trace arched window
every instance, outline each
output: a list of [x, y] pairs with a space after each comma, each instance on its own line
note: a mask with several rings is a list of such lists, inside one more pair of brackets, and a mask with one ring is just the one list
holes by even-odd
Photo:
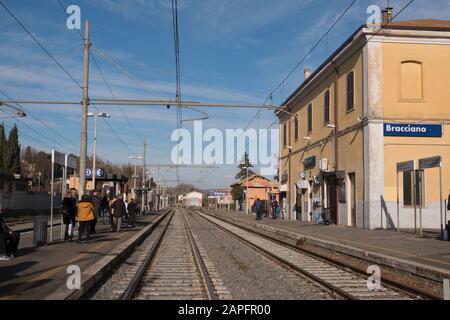
[[401, 100], [423, 100], [423, 68], [421, 62], [413, 61], [403, 61], [401, 64]]

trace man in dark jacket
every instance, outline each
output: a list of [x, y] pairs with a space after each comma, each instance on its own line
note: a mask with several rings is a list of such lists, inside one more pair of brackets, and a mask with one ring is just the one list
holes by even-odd
[[0, 261], [9, 261], [13, 259], [17, 251], [20, 239], [20, 234], [11, 230], [4, 221], [2, 217], [3, 211], [0, 206]]
[[121, 196], [118, 196], [116, 201], [112, 204], [112, 213], [115, 227], [117, 232], [120, 232], [121, 226], [122, 225], [123, 217], [126, 213], [126, 209], [124, 201], [123, 201]]
[[254, 207], [255, 205], [256, 216], [256, 220], [262, 220], [261, 212], [262, 208], [262, 203], [260, 199], [258, 197], [257, 200], [255, 202]]
[[138, 211], [139, 209], [134, 199], [131, 199], [131, 201], [128, 205], [128, 217], [129, 215], [128, 222], [128, 226], [129, 228], [133, 228], [136, 215], [139, 211]]

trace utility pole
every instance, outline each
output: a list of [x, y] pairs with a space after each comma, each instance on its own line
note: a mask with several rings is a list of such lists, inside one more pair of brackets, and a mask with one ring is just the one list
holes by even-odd
[[97, 122], [98, 114], [97, 114], [93, 116], [94, 118], [94, 139], [93, 154], [93, 158], [92, 177], [93, 190], [95, 193], [96, 189], [96, 170], [97, 170], [96, 166], [96, 162], [97, 142]]
[[141, 211], [144, 211], [146, 201], [145, 197], [146, 193], [145, 188], [146, 190], [146, 162], [147, 144], [147, 139], [145, 136], [144, 140], [144, 144], [143, 163], [143, 176], [142, 185], [143, 183], [142, 190], [142, 197], [141, 201], [142, 205], [141, 207]]
[[80, 199], [85, 194], [86, 188], [86, 173], [87, 151], [87, 122], [89, 102], [89, 61], [90, 39], [90, 24], [89, 20], [86, 20], [85, 27], [84, 59], [84, 69], [83, 90], [82, 113], [81, 140], [80, 143], [80, 159], [79, 182], [79, 190], [78, 190]]

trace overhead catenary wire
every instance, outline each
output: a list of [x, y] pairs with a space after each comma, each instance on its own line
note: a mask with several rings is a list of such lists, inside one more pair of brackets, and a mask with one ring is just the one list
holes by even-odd
[[[179, 32], [178, 9], [178, 0], [171, 0], [172, 20], [173, 33], [174, 41], [175, 61], [176, 75], [176, 89], [177, 111], [177, 130], [178, 134], [180, 129], [183, 123], [182, 117], [183, 117], [181, 106], [181, 81], [180, 58], [180, 49]], [[178, 185], [180, 180], [179, 167], [176, 168], [176, 173]], [[177, 143], [177, 164], [179, 164], [179, 143]], [[178, 140], [180, 139], [179, 134], [178, 136]]]
[[[383, 24], [382, 24], [378, 30], [369, 38], [364, 41], [360, 46], [360, 48], [362, 48], [369, 42], [381, 31], [387, 26], [389, 25], [391, 21], [388, 22]], [[406, 5], [393, 16], [392, 20], [393, 20], [403, 13], [415, 0], [410, 0]], [[259, 111], [255, 114], [255, 115], [250, 121], [248, 126], [246, 127], [248, 128], [252, 122], [253, 122], [257, 115]], [[269, 129], [279, 122], [277, 121], [272, 122], [270, 126], [266, 128]], [[268, 100], [271, 100], [273, 92], [269, 96]], [[255, 139], [251, 139], [248, 143], [247, 145], [252, 141]], [[342, 19], [342, 15], [338, 18]], [[328, 30], [326, 34], [330, 33], [329, 32]], [[282, 105], [281, 108], [285, 108]], [[227, 148], [226, 153], [228, 150]]]
[[[143, 63], [138, 61], [133, 60], [129, 58], [124, 57], [112, 54], [113, 53], [108, 52], [107, 54], [111, 57], [117, 59], [117, 60], [121, 60], [140, 67], [145, 68], [149, 70], [155, 71], [164, 75], [166, 75], [172, 77], [174, 76], [172, 72], [162, 69], [162, 68], [149, 65]], [[185, 75], [181, 74], [179, 79], [187, 81], [191, 83], [195, 83], [204, 86], [210, 85], [197, 79], [194, 79]], [[238, 94], [233, 95], [237, 98], [241, 99], [240, 95]], [[248, 101], [245, 103], [251, 104], [250, 100], [246, 100]], [[241, 97], [244, 99], [249, 99], [249, 97]], [[253, 99], [252, 99], [253, 102], [257, 100]]]
[[[342, 19], [354, 5], [358, 0], [353, 0], [345, 9], [339, 16], [338, 18], [322, 36], [316, 42], [312, 47], [300, 60], [294, 67], [280, 83], [271, 91], [266, 99], [263, 103], [265, 106], [270, 100], [272, 103], [272, 98], [274, 93], [280, 88], [284, 88], [285, 83], [295, 72], [300, 66], [318, 46], [328, 35], [334, 28]], [[250, 121], [247, 126], [246, 131], [257, 117], [260, 110], [255, 113], [255, 115]], [[284, 110], [283, 106], [281, 106], [281, 110]], [[269, 126], [271, 127], [274, 125], [272, 124]]]
[[[22, 63], [9, 66], [4, 66], [4, 67], [0, 69], [0, 73], [11, 70], [19, 68], [36, 63], [42, 61], [49, 58], [45, 57], [41, 57], [41, 58], [30, 60]], [[68, 53], [69, 54], [64, 54], [65, 57], [71, 56], [77, 52], [78, 52], [79, 48], [78, 48], [74, 50]]]
[[141, 88], [152, 96], [156, 98], [158, 98], [158, 96], [153, 93], [153, 89], [154, 88], [150, 89], [147, 84], [144, 83], [129, 72], [123, 67], [115, 61], [106, 53], [102, 50], [98, 48], [93, 46], [92, 49], [96, 51], [102, 59], [103, 59], [109, 63], [117, 69], [126, 76], [137, 83]]
[[[21, 138], [22, 138], [35, 143], [49, 150], [56, 150], [54, 147], [40, 140], [28, 135], [25, 133], [21, 132], [20, 134]], [[12, 127], [5, 124], [5, 123], [1, 123], [0, 126], [2, 126], [7, 129], [11, 131]]]
[[[54, 133], [76, 147], [78, 146], [66, 138], [60, 133], [58, 132], [43, 121], [30, 112], [21, 105], [17, 103], [14, 104], [20, 109], [23, 110], [26, 114], [31, 116], [36, 120], [49, 129]], [[74, 151], [74, 149], [72, 149], [68, 147], [61, 144], [55, 140], [51, 138], [50, 138], [33, 128], [27, 124], [21, 119], [17, 118], [18, 121], [31, 130], [37, 134], [57, 145], [72, 152]], [[2, 90], [0, 88], [0, 93], [7, 98], [13, 101], [15, 100], [11, 98], [11, 97]], [[0, 110], [5, 111], [4, 109], [0, 107]], [[75, 151], [75, 155], [77, 152]]]
[[74, 83], [80, 88], [82, 88], [82, 87], [79, 83], [62, 65], [52, 54], [31, 32], [28, 29], [6, 6], [3, 2], [4, 1], [0, 0], [0, 4], [4, 9], [19, 25], [38, 45], [50, 58]]
[[[298, 68], [309, 56], [318, 46], [342, 19], [349, 11], [354, 5], [358, 0], [352, 0], [352, 1], [339, 16], [337, 20], [332, 24], [324, 34], [313, 46], [299, 61], [294, 67], [280, 83], [271, 91], [266, 99], [263, 103], [265, 106], [269, 101], [272, 102], [272, 98], [274, 93], [280, 88], [284, 88], [285, 83], [295, 72]], [[245, 132], [252, 124], [258, 117], [259, 120], [260, 111], [262, 110], [258, 110], [248, 123], [244, 131]], [[232, 145], [228, 145], [227, 149], [225, 151], [225, 157], [232, 146], [234, 149], [234, 142]], [[271, 123], [267, 129], [271, 128], [277, 121]], [[247, 141], [246, 148], [247, 148], [251, 141]], [[225, 162], [228, 163], [228, 157]], [[281, 106], [281, 110], [283, 110], [283, 106]], [[211, 173], [212, 175], [215, 171]]]
[[[116, 99], [116, 97], [111, 87], [99, 65], [94, 55], [92, 54], [91, 54], [94, 64], [110, 93], [113, 98]], [[128, 125], [132, 130], [138, 139], [144, 142], [142, 138], [138, 133], [136, 129], [132, 124], [123, 109], [122, 106], [118, 105], [118, 107], [122, 114]]]
[[[58, 150], [60, 151], [64, 150], [75, 151], [68, 148], [65, 146], [60, 144], [52, 139], [47, 137], [24, 122], [18, 117], [14, 117], [20, 124], [32, 131], [39, 136], [40, 136], [59, 146], [60, 147], [55, 147], [55, 146], [37, 139], [30, 136], [25, 133], [21, 132], [19, 137], [25, 137], [29, 139], [27, 140], [34, 139], [34, 142], [39, 143], [37, 144], [43, 145], [47, 148]], [[0, 107], [0, 111], [8, 115], [14, 116], [14, 114]], [[3, 123], [2, 125], [6, 127]]]
[[[136, 154], [123, 140], [117, 133], [113, 127], [110, 124], [103, 116], [102, 119], [103, 121], [117, 139], [132, 155], [136, 155]], [[100, 67], [92, 51], [90, 55], [93, 59], [95, 65], [102, 78], [110, 92], [114, 99], [115, 97], [113, 91], [100, 68]], [[63, 12], [68, 16], [67, 12], [66, 11], [65, 6], [62, 1], [63, 0], [57, 0], [58, 3]], [[76, 29], [82, 41], [86, 40], [80, 30]], [[119, 107], [128, 123], [129, 121], [122, 108], [119, 105]], [[100, 111], [97, 106], [93, 106], [99, 114], [101, 112]], [[133, 129], [137, 135], [137, 133], [133, 127]], [[129, 122], [130, 126], [132, 125]], [[139, 136], [137, 137], [141, 139]]]

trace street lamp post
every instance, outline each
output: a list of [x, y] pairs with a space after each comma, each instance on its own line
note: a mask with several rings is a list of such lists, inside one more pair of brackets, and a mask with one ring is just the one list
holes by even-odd
[[93, 191], [97, 190], [96, 189], [96, 160], [97, 140], [97, 118], [110, 118], [110, 115], [107, 113], [92, 113], [92, 112], [87, 114], [88, 117], [93, 117], [94, 119], [94, 135], [93, 156], [93, 166], [92, 171]]

